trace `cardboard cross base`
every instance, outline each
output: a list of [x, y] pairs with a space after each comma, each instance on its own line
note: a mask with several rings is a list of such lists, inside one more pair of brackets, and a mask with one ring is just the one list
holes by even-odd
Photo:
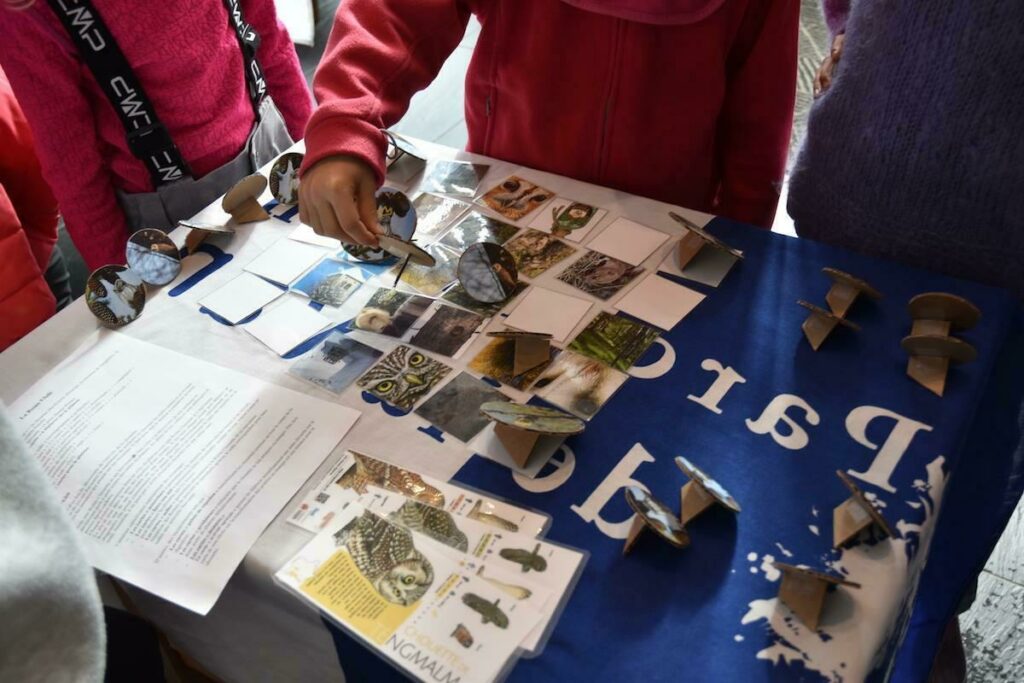
[[817, 351], [834, 330], [840, 325], [856, 332], [860, 331], [861, 327], [827, 310], [800, 299], [797, 304], [808, 309], [810, 313], [801, 326], [804, 333], [813, 350]]
[[974, 326], [980, 317], [980, 311], [966, 299], [955, 295], [943, 293], [926, 293], [913, 297], [907, 306], [913, 320], [911, 334], [901, 341], [901, 346], [909, 355], [907, 375], [940, 397], [944, 395], [950, 363], [971, 363], [976, 357], [976, 350], [968, 343], [956, 337], [951, 336], [951, 332], [965, 330]]
[[834, 282], [826, 295], [826, 300], [832, 312], [841, 318], [845, 318], [851, 307], [861, 294], [876, 300], [882, 297], [881, 293], [865, 281], [850, 274], [831, 267], [826, 267], [821, 270]]
[[246, 223], [270, 219], [270, 216], [259, 202], [258, 198], [267, 187], [267, 179], [259, 174], [254, 174], [244, 178], [234, 185], [225, 195], [222, 201], [222, 207], [224, 211], [230, 214], [236, 223]]
[[513, 376], [519, 376], [549, 361], [551, 357], [551, 334], [506, 330], [487, 333], [489, 337], [512, 339], [514, 344]]
[[838, 576], [807, 568], [799, 567], [780, 562], [772, 563], [782, 574], [778, 596], [780, 601], [784, 604], [811, 630], [817, 629], [827, 593], [830, 589], [840, 585], [852, 588], [860, 588], [860, 584], [846, 580]]
[[837, 475], [850, 492], [850, 497], [833, 510], [833, 537], [834, 547], [838, 549], [847, 546], [860, 536], [861, 532], [873, 527], [885, 536], [894, 537], [894, 532], [877, 507], [867, 499], [863, 492], [847, 474], [841, 471], [837, 471]]

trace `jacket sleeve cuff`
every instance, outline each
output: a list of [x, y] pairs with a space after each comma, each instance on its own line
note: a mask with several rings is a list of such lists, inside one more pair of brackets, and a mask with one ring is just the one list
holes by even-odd
[[334, 116], [326, 118], [318, 118], [315, 114], [306, 130], [305, 140], [306, 152], [300, 171], [300, 177], [316, 163], [331, 156], [346, 155], [358, 158], [363, 161], [373, 170], [378, 187], [383, 185], [385, 177], [386, 138], [382, 131], [374, 125], [361, 119], [344, 116]]

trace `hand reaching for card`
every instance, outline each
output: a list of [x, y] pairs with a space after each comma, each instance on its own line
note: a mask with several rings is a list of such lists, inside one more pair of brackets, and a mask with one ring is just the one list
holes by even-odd
[[378, 225], [375, 195], [376, 181], [372, 169], [360, 159], [345, 154], [325, 158], [316, 163], [303, 174], [299, 190], [300, 220], [313, 228], [317, 234], [338, 239], [347, 243], [374, 246], [378, 245], [377, 235], [383, 233]]

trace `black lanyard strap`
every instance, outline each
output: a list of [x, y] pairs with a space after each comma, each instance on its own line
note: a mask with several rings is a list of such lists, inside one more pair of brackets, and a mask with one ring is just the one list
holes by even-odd
[[152, 104], [102, 18], [89, 0], [49, 0], [50, 5], [74, 42], [83, 61], [90, 70], [117, 113], [126, 131], [128, 146], [133, 155], [145, 164], [156, 187], [191, 175], [189, 168], [165, 127], [159, 119]]
[[235, 32], [238, 39], [245, 64], [245, 74], [248, 92], [257, 120], [260, 114], [260, 106], [266, 95], [267, 88], [262, 69], [256, 57], [256, 52], [260, 44], [260, 37], [254, 28], [244, 20], [239, 0], [223, 0], [229, 16], [229, 22]]

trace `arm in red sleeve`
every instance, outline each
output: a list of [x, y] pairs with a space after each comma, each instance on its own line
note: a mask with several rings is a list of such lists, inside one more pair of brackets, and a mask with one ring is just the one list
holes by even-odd
[[31, 127], [43, 173], [62, 211], [67, 230], [90, 269], [113, 263], [123, 263], [128, 233], [127, 222], [119, 204], [103, 158], [90, 103], [83, 93], [82, 67], [58, 38], [33, 11], [0, 11], [0, 61]]
[[55, 198], [44, 179], [29, 126], [8, 82], [4, 72], [0, 69], [0, 147], [5, 151], [0, 157], [0, 181], [15, 211], [31, 247], [33, 256], [40, 269], [45, 270], [57, 237], [57, 207]]
[[257, 51], [257, 58], [263, 70], [269, 92], [284, 119], [291, 137], [295, 140], [301, 139], [312, 111], [312, 100], [294, 46], [284, 25], [278, 20], [273, 0], [243, 0], [242, 9], [245, 21], [251, 24], [260, 36], [260, 45]]
[[784, 176], [795, 102], [800, 4], [798, 0], [755, 0], [751, 4], [729, 57], [727, 93], [723, 108], [718, 142], [718, 155], [723, 180], [719, 189], [716, 213], [741, 221], [768, 228], [772, 225]]
[[26, 235], [4, 188], [0, 184], [0, 263], [4, 264], [0, 272], [0, 320], [4, 321], [0, 328], [0, 352], [43, 322], [55, 313], [55, 300], [42, 274], [42, 270], [35, 260]]
[[329, 156], [345, 154], [360, 158], [374, 169], [379, 183], [384, 180], [385, 139], [380, 131], [398, 121], [407, 109], [412, 95], [427, 86], [436, 76], [447, 57], [454, 51], [465, 31], [470, 13], [467, 0], [347, 0], [339, 5], [326, 51], [314, 79], [314, 93], [319, 104], [306, 130], [306, 152], [304, 169]]

